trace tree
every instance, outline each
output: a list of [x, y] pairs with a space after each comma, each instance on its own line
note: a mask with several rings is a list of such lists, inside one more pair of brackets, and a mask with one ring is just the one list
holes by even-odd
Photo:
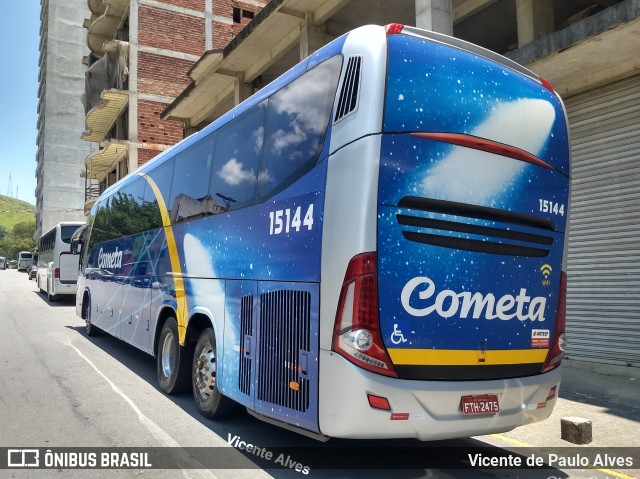
[[6, 233], [6, 228], [4, 228], [5, 234], [0, 236], [0, 255], [4, 256], [11, 259], [16, 259], [19, 252], [22, 251], [35, 251], [36, 245], [32, 238], [35, 231], [35, 222], [22, 222], [15, 225], [10, 233]]
[[32, 238], [35, 232], [36, 227], [35, 226], [35, 222], [21, 222], [16, 224], [13, 228], [12, 234], [16, 237], [21, 237], [19, 238], [25, 237]]
[[9, 230], [5, 227], [6, 226], [0, 225], [0, 241], [4, 239], [7, 234], [9, 234]]

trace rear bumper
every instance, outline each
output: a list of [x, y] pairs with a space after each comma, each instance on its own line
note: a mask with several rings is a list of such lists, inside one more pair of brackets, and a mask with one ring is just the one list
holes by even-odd
[[77, 287], [77, 281], [70, 284], [67, 282], [63, 283], [56, 279], [54, 285], [54, 295], [75, 295]]
[[[371, 439], [378, 438], [415, 438], [421, 440], [435, 440], [474, 436], [508, 431], [518, 426], [540, 421], [547, 418], [554, 408], [557, 395], [546, 401], [549, 390], [560, 383], [561, 371], [559, 367], [545, 374], [528, 377], [499, 380], [467, 381], [425, 381], [403, 380], [377, 375], [354, 366], [339, 355], [327, 350], [321, 350], [320, 373], [320, 405], [319, 418], [321, 434], [334, 437]], [[495, 415], [464, 416], [460, 407], [461, 395], [498, 394], [501, 411]], [[368, 393], [387, 398], [391, 406], [392, 411], [383, 411], [370, 408], [367, 397]]]

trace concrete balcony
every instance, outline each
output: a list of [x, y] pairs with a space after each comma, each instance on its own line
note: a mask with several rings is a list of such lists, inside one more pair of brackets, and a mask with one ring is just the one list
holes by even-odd
[[94, 142], [102, 142], [128, 104], [129, 98], [129, 91], [111, 89], [103, 91], [100, 97], [102, 102], [91, 109], [88, 113], [85, 119], [85, 131], [81, 136], [82, 140]]
[[100, 182], [104, 180], [109, 172], [115, 168], [119, 161], [126, 157], [128, 153], [129, 145], [127, 142], [108, 141], [104, 144], [101, 150], [88, 156], [85, 161], [86, 171], [86, 177], [87, 181], [94, 180]]
[[129, 0], [104, 0], [101, 7], [96, 0], [89, 0], [89, 7], [92, 13], [92, 17], [84, 22], [83, 26], [88, 29], [87, 36], [87, 44], [90, 50], [98, 56], [102, 56], [104, 44], [113, 40], [117, 32], [123, 23], [128, 14], [129, 8]]

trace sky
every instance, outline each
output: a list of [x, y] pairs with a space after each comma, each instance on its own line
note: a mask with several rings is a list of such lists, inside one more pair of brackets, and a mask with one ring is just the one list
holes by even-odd
[[0, 67], [0, 171], [0, 194], [7, 195], [9, 182], [9, 174], [11, 174], [12, 192], [11, 196], [15, 197], [18, 188], [18, 199], [35, 204], [35, 195], [36, 181], [35, 174], [36, 160], [38, 68], [39, 54], [40, 0], [23, 0], [15, 2], [7, 2], [3, 8], [3, 25], [0, 31], [0, 44], [5, 52], [0, 56], [2, 63]]

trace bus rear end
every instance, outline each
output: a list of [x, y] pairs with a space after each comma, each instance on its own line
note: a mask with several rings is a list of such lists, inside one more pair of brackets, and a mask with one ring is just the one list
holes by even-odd
[[564, 340], [566, 276], [564, 270], [565, 242], [569, 195], [569, 151], [566, 115], [560, 98], [544, 80], [502, 57], [449, 37], [397, 25], [387, 28], [387, 75], [378, 172], [376, 249], [353, 257], [347, 266], [336, 314], [331, 354], [324, 358], [336, 377], [350, 378], [338, 386], [325, 379], [325, 394], [340, 394], [355, 398], [338, 416], [334, 410], [320, 415], [323, 434], [345, 437], [415, 437], [423, 440], [450, 438], [501, 432], [549, 417], [557, 397]]

